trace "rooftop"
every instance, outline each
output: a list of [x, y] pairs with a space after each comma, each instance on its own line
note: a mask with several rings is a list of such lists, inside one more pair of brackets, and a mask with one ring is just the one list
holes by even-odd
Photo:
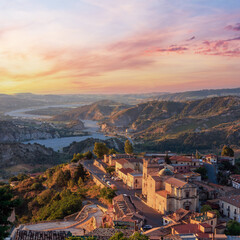
[[112, 236], [117, 232], [121, 232], [127, 237], [131, 236], [134, 232], [133, 230], [129, 229], [122, 229], [106, 228], [98, 228], [96, 229], [95, 229], [87, 234], [85, 235], [88, 236], [105, 237], [107, 238], [105, 239], [109, 239]]
[[239, 208], [240, 208], [240, 195], [229, 195], [231, 196], [222, 197], [219, 199], [230, 204]]
[[206, 223], [201, 223], [200, 225], [205, 228], [212, 228], [212, 226], [210, 224]]
[[122, 168], [120, 169], [119, 170], [119, 171], [126, 175], [129, 173], [135, 172], [134, 171], [134, 170], [130, 168]]
[[173, 186], [178, 188], [181, 187], [185, 186], [187, 183], [188, 182], [185, 182], [173, 177], [170, 177], [172, 178], [167, 178], [169, 179], [165, 180], [165, 184], [166, 183], [173, 185]]
[[170, 157], [171, 162], [172, 161], [185, 162], [192, 162], [192, 158], [191, 157], [181, 156], [174, 156]]
[[128, 173], [131, 175], [137, 177], [142, 177], [143, 174], [138, 172], [130, 172], [132, 173]]
[[201, 231], [198, 229], [198, 225], [196, 224], [181, 224], [179, 225], [173, 226], [172, 228], [179, 234], [195, 233], [197, 233]]
[[118, 162], [116, 163], [123, 164], [128, 163], [128, 160], [122, 158], [115, 161]]
[[161, 191], [156, 191], [156, 195], [157, 194], [165, 198], [167, 198], [168, 194], [169, 196], [170, 194], [171, 193], [165, 190], [159, 190]]

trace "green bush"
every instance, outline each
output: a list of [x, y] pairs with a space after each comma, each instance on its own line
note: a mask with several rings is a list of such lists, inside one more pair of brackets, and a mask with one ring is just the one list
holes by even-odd
[[58, 200], [55, 198], [50, 201], [50, 203], [41, 208], [37, 214], [36, 221], [48, 220], [62, 219], [66, 216], [74, 213], [81, 210], [82, 206], [82, 203], [81, 198], [78, 194], [72, 193], [68, 190], [64, 190], [60, 195], [57, 196], [61, 198]]
[[112, 201], [112, 200], [116, 195], [116, 190], [109, 188], [105, 187], [105, 188], [100, 189], [100, 197], [101, 197], [107, 200]]

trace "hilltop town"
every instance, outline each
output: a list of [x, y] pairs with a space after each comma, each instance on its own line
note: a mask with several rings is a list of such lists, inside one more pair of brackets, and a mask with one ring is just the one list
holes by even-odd
[[202, 155], [198, 152], [191, 155], [181, 155], [170, 152], [134, 154], [132, 144], [127, 140], [125, 144], [125, 153], [117, 153], [112, 150], [106, 155], [103, 150], [107, 146], [103, 143], [95, 143], [94, 153], [96, 157], [89, 151], [85, 154], [75, 154], [70, 163], [57, 166], [42, 173], [14, 177], [10, 179], [11, 187], [16, 195], [20, 196], [29, 206], [20, 212], [17, 206], [8, 220], [16, 224], [11, 234], [11, 239], [21, 240], [34, 239], [84, 239], [93, 237], [95, 239], [113, 239], [117, 238], [152, 239], [235, 239], [230, 236], [239, 234], [240, 204], [240, 166], [238, 160], [234, 156], [234, 152], [229, 146], [224, 146], [221, 155], [208, 154]]

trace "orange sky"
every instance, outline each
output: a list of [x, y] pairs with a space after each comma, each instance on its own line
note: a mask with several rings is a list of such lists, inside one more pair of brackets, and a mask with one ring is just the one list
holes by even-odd
[[217, 0], [205, 1], [174, 0], [170, 2], [166, 0], [159, 1], [155, 0], [123, 0], [119, 1], [103, 0], [70, 0], [66, 1], [62, 0], [15, 0], [11, 1], [1, 0], [0, 8], [0, 93], [32, 92], [37, 93], [129, 93], [152, 92], [172, 92], [210, 88], [223, 88], [240, 87], [240, 69], [239, 65], [240, 49], [240, 2], [232, 0], [226, 1]]

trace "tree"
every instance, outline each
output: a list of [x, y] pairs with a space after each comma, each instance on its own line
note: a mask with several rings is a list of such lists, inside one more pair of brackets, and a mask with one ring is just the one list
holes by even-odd
[[109, 154], [112, 155], [113, 154], [117, 154], [117, 151], [113, 148], [109, 150]]
[[204, 167], [200, 167], [196, 169], [195, 168], [194, 172], [199, 173], [201, 176], [202, 180], [204, 180], [208, 179], [207, 172], [206, 168]]
[[166, 164], [171, 164], [171, 161], [167, 153], [164, 159]]
[[127, 237], [124, 237], [124, 234], [121, 232], [117, 232], [110, 238], [108, 239], [111, 240], [127, 240]]
[[129, 239], [130, 240], [148, 240], [149, 238], [149, 237], [145, 235], [138, 232], [135, 232], [134, 235], [130, 236]]
[[8, 220], [14, 208], [19, 205], [19, 200], [13, 200], [13, 195], [8, 187], [4, 186], [6, 187], [0, 187], [0, 240], [2, 240], [6, 237], [8, 236], [8, 232], [9, 227], [11, 224]]
[[196, 150], [195, 158], [196, 157], [198, 159], [202, 158], [201, 157], [200, 153]]
[[115, 170], [115, 167], [107, 167], [106, 170], [107, 173], [111, 175]]
[[240, 235], [240, 223], [236, 222], [238, 221], [230, 220], [227, 224], [227, 228], [225, 233], [228, 235]]
[[107, 147], [105, 143], [97, 142], [95, 142], [93, 153], [94, 151], [94, 153], [97, 157], [98, 158], [103, 158], [104, 155], [109, 153], [109, 149]]
[[109, 188], [105, 187], [101, 189], [100, 190], [100, 197], [104, 198], [105, 199], [110, 201], [111, 203], [112, 199], [116, 196], [116, 190]]
[[201, 213], [206, 213], [204, 212], [212, 211], [212, 207], [209, 205], [203, 205], [201, 208]]
[[222, 156], [234, 157], [234, 153], [233, 149], [225, 145], [224, 145], [222, 150], [221, 155]]
[[76, 184], [79, 180], [79, 178], [81, 178], [83, 182], [87, 179], [88, 175], [84, 168], [82, 164], [79, 164], [75, 171], [74, 170], [73, 179]]
[[93, 153], [90, 151], [86, 151], [88, 152], [84, 153], [84, 157], [85, 157], [89, 160], [91, 160], [93, 157]]
[[129, 140], [127, 140], [125, 141], [125, 145], [124, 149], [126, 154], [132, 154], [133, 152], [133, 147]]

